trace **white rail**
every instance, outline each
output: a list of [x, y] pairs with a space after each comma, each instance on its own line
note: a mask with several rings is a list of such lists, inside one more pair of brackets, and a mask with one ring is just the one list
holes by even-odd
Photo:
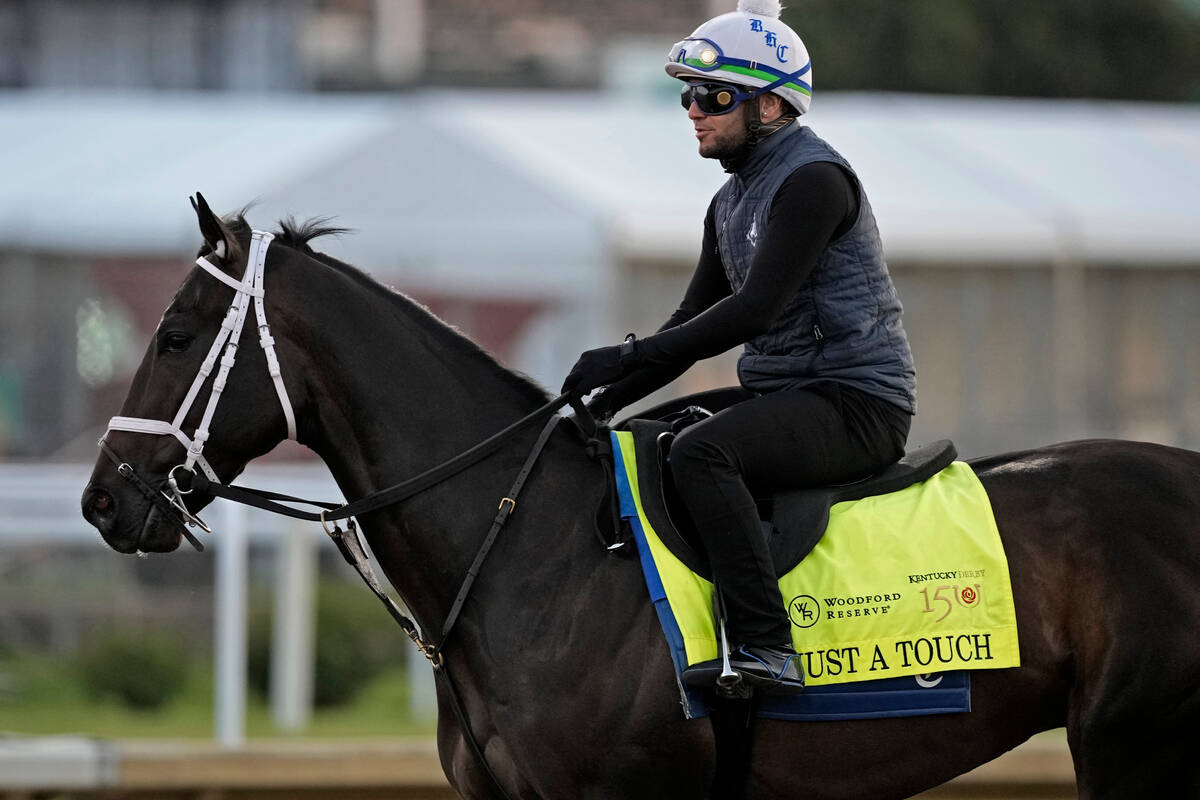
[[[315, 564], [318, 546], [333, 546], [318, 526], [219, 500], [202, 514], [213, 529], [212, 535], [200, 534], [205, 547], [215, 552], [214, 694], [215, 738], [222, 747], [237, 748], [245, 742], [247, 546], [250, 541], [274, 544], [278, 549], [278, 579], [273, 617], [271, 709], [277, 725], [286, 730], [302, 729], [309, 719], [312, 704]], [[98, 534], [81, 516], [80, 498], [91, 473], [92, 465], [70, 464], [0, 464], [0, 547], [39, 543], [88, 544], [105, 547]], [[341, 503], [343, 497], [322, 464], [268, 464], [250, 466], [237, 483], [309, 498]], [[419, 658], [409, 660], [414, 713], [432, 714], [432, 676]]]

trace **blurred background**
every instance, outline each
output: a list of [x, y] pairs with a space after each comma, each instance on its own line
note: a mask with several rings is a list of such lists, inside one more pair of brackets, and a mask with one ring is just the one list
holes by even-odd
[[[316, 244], [419, 300], [509, 364], [554, 390], [580, 350], [655, 330], [676, 306], [696, 260], [705, 208], [725, 173], [698, 157], [675, 85], [661, 69], [669, 45], [733, 3], [710, 0], [504, 0], [0, 0], [0, 732], [213, 737], [235, 746], [247, 736], [391, 735], [432, 731], [427, 685], [413, 680], [403, 637], [318, 534], [251, 513], [230, 523], [247, 532], [229, 558], [233, 595], [220, 592], [220, 530], [209, 553], [138, 559], [111, 554], [78, 516], [77, 503], [107, 419], [116, 413], [143, 348], [201, 241], [186, 197], [199, 189], [222, 214], [247, 206], [251, 224], [270, 229], [280, 217], [327, 217], [354, 232]], [[1200, 0], [794, 0], [783, 15], [804, 39], [813, 58], [815, 99], [806, 121], [854, 163], [875, 208], [917, 363], [920, 405], [911, 443], [951, 437], [966, 458], [1077, 437], [1116, 436], [1200, 449]], [[296, 494], [337, 492], [302, 447], [282, 448], [251, 474]], [[652, 400], [734, 382], [733, 352], [700, 365]], [[235, 643], [230, 675], [250, 674], [248, 695], [222, 707], [213, 690], [221, 640]], [[300, 604], [299, 634], [283, 643], [283, 609]], [[282, 652], [316, 667], [316, 675], [281, 673]]]

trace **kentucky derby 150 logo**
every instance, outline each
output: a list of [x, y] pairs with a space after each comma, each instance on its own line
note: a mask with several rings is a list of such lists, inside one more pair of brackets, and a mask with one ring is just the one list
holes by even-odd
[[810, 628], [820, 619], [820, 610], [818, 602], [814, 597], [807, 595], [798, 595], [791, 600], [788, 605], [788, 613], [793, 624], [801, 628]]
[[928, 586], [918, 590], [924, 599], [923, 613], [941, 613], [934, 621], [939, 622], [949, 616], [956, 606], [950, 601], [952, 597], [960, 607], [969, 609], [977, 607], [980, 603], [982, 586], [978, 582], [971, 585], [945, 584], [935, 586], [931, 596]]

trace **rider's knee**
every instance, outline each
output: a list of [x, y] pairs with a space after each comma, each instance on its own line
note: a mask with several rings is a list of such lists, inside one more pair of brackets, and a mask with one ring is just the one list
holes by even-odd
[[668, 459], [672, 477], [677, 486], [688, 483], [691, 477], [705, 472], [710, 473], [715, 468], [722, 471], [734, 468], [733, 456], [716, 441], [693, 428], [685, 430], [678, 435], [672, 443]]

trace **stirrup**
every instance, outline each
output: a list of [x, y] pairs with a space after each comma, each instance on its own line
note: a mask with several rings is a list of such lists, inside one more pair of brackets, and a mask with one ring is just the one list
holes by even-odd
[[728, 699], [748, 699], [753, 691], [753, 687], [745, 680], [743, 675], [733, 670], [730, 663], [730, 653], [724, 616], [719, 621], [722, 670], [716, 679], [715, 688], [718, 696]]
[[681, 677], [685, 684], [696, 688], [714, 691], [717, 696], [724, 699], [737, 700], [750, 699], [755, 687], [740, 673], [731, 667], [730, 650], [726, 628], [723, 598], [718, 587], [714, 586], [714, 598], [713, 613], [718, 625], [719, 635], [719, 654], [718, 658], [696, 664], [686, 668]]

